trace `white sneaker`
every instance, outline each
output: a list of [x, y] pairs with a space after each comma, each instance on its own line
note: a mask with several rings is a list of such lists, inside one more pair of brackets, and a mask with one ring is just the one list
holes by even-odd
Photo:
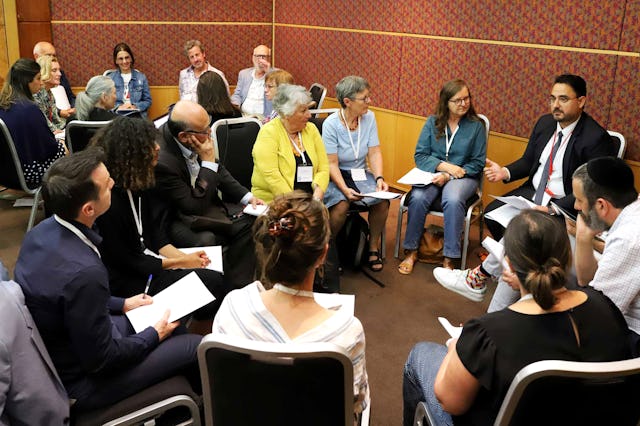
[[473, 301], [478, 302], [482, 302], [486, 291], [486, 286], [480, 289], [476, 289], [469, 287], [466, 283], [466, 279], [471, 269], [459, 270], [461, 269], [453, 269], [453, 270], [441, 267], [436, 267], [433, 272], [434, 277], [442, 286], [463, 296]]

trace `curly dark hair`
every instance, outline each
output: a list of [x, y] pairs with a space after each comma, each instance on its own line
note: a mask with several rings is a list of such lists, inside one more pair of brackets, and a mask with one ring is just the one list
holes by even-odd
[[154, 168], [153, 162], [156, 155], [156, 140], [158, 133], [153, 124], [146, 120], [123, 117], [117, 117], [107, 126], [101, 129], [91, 140], [91, 145], [101, 147], [105, 153], [106, 159], [105, 164], [111, 175], [117, 187], [134, 191], [138, 191], [150, 188], [155, 185]]

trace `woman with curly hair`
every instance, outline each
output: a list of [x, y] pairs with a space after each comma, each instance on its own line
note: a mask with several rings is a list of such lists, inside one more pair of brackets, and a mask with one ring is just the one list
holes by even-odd
[[369, 404], [369, 391], [365, 360], [365, 338], [362, 325], [352, 312], [342, 307], [334, 311], [325, 308], [316, 303], [312, 290], [315, 272], [324, 262], [327, 254], [330, 231], [328, 213], [322, 202], [314, 199], [311, 194], [300, 190], [276, 196], [265, 215], [256, 218], [253, 229], [261, 281], [257, 281], [241, 289], [232, 291], [222, 305], [213, 325], [213, 333], [226, 334], [251, 340], [282, 343], [331, 342], [345, 349], [353, 363], [354, 414], [362, 412]]
[[148, 276], [153, 275], [148, 294], [154, 295], [194, 270], [217, 300], [195, 312], [196, 319], [211, 320], [223, 298], [229, 290], [223, 282], [221, 274], [204, 268], [211, 262], [203, 251], [187, 255], [170, 244], [167, 234], [167, 209], [150, 189], [155, 186], [154, 167], [158, 159], [159, 147], [156, 141], [157, 131], [151, 122], [144, 120], [132, 120], [125, 117], [118, 117], [98, 132], [91, 143], [103, 149], [106, 155], [106, 166], [114, 180], [114, 186], [111, 192], [111, 208], [96, 221], [104, 239], [101, 246], [102, 259], [109, 271], [111, 294], [120, 297], [129, 297], [144, 291]]

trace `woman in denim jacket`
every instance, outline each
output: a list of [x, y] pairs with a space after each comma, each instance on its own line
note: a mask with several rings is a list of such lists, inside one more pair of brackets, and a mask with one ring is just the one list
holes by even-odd
[[114, 81], [116, 89], [116, 107], [119, 114], [127, 115], [129, 111], [138, 111], [142, 117], [147, 117], [147, 113], [152, 101], [147, 79], [144, 74], [133, 68], [135, 61], [131, 48], [125, 43], [120, 43], [115, 46], [113, 53], [114, 63], [118, 69], [108, 71], [104, 73]]

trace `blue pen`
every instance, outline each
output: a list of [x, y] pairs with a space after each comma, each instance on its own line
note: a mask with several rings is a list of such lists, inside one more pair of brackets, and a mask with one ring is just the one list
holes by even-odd
[[150, 273], [146, 284], [146, 286], [143, 294], [143, 298], [146, 298], [146, 296], [148, 293], [149, 288], [153, 277], [152, 273], [151, 275]]

